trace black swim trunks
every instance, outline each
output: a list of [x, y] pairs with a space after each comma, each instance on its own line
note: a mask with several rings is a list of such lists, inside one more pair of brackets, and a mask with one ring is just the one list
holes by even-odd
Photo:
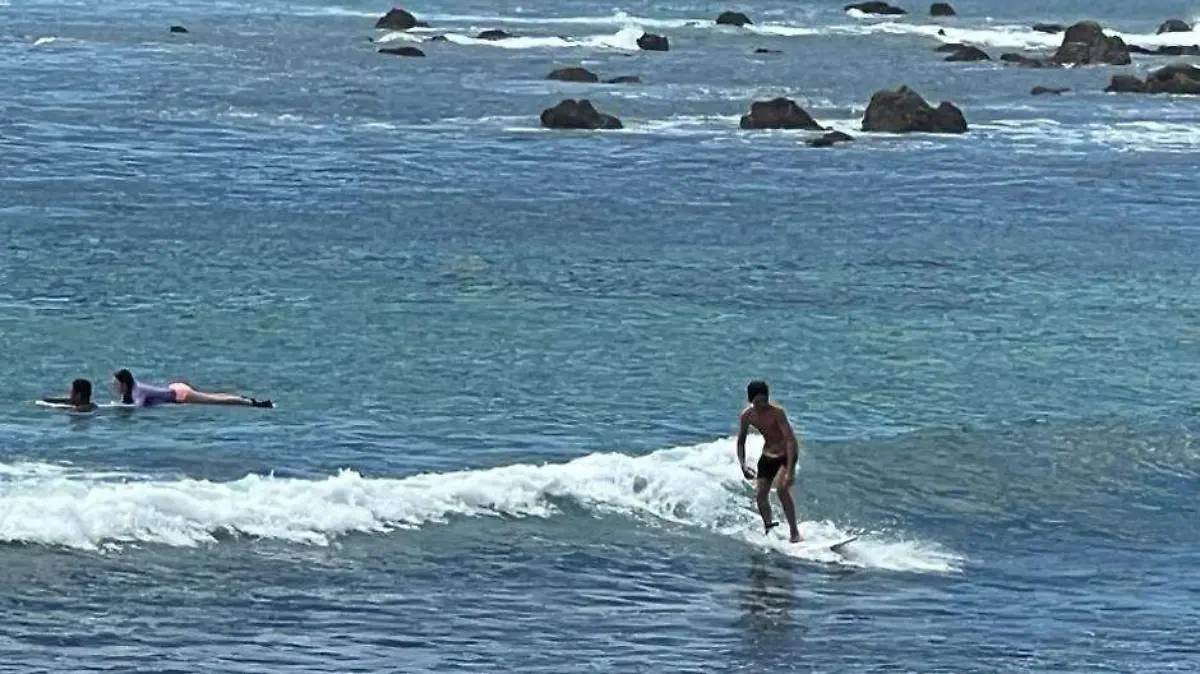
[[780, 469], [784, 467], [786, 459], [786, 455], [774, 456], [764, 454], [758, 459], [756, 479], [765, 480], [769, 482], [773, 482]]

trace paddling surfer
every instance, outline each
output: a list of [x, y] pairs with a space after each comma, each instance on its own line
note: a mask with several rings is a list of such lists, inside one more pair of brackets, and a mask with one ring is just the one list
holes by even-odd
[[183, 382], [173, 382], [166, 387], [150, 386], [136, 381], [129, 370], [123, 369], [114, 374], [114, 383], [116, 391], [124, 404], [145, 407], [162, 404], [192, 404], [225, 405], [272, 408], [274, 403], [270, 400], [260, 400], [235, 394], [200, 392]]
[[[769, 389], [766, 381], [756, 380], [747, 385], [747, 398], [750, 404], [740, 413], [737, 443], [737, 458], [747, 480], [755, 480], [755, 499], [766, 532], [780, 523], [771, 520], [770, 491], [773, 485], [777, 487], [776, 491], [790, 528], [790, 541], [794, 543], [801, 540], [796, 520], [795, 507], [789, 488], [794, 484], [798, 450], [798, 443], [791, 425], [783, 409], [769, 401]], [[764, 444], [756, 471], [746, 465], [745, 444], [751, 425], [763, 436]]]
[[73, 381], [67, 397], [63, 398], [42, 398], [43, 402], [61, 405], [70, 405], [76, 412], [94, 412], [98, 407], [92, 400], [92, 385], [89, 379], [78, 378]]

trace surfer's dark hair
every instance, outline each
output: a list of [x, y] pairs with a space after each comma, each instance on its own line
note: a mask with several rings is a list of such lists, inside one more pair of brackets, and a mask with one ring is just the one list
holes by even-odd
[[747, 387], [747, 397], [748, 401], [753, 401], [757, 396], [761, 395], [769, 398], [769, 388], [767, 382], [760, 380], [754, 380], [749, 383]]
[[134, 404], [132, 393], [135, 382], [132, 373], [127, 369], [122, 369], [113, 374], [115, 379], [123, 385], [124, 389], [121, 401], [125, 404]]
[[92, 394], [92, 383], [87, 379], [79, 378], [72, 381], [72, 394], [73, 402], [77, 404], [90, 402]]

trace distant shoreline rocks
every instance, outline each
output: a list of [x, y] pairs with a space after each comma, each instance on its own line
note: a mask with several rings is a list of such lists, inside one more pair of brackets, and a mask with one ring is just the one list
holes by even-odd
[[1186, 95], [1200, 95], [1200, 67], [1187, 63], [1179, 63], [1166, 66], [1149, 74], [1144, 80], [1131, 75], [1114, 75], [1105, 91], [1116, 93], [1167, 94]]
[[865, 14], [884, 15], [905, 15], [909, 12], [901, 8], [879, 1], [870, 1], [845, 5], [844, 11], [849, 11], [854, 10]]
[[1132, 63], [1130, 47], [1118, 36], [1111, 36], [1106, 34], [1100, 24], [1094, 21], [1083, 21], [1073, 25], [1065, 30], [1062, 42], [1053, 55], [1047, 58], [1030, 57], [1015, 53], [1002, 54], [1001, 60], [1008, 63], [1026, 67], [1059, 67], [1069, 65], [1128, 65]]
[[727, 25], [739, 27], [752, 24], [751, 19], [745, 14], [740, 12], [726, 11], [720, 14], [715, 20], [716, 25]]
[[770, 100], [756, 101], [751, 104], [749, 113], [742, 116], [739, 123], [741, 129], [792, 129], [825, 130], [810, 114], [790, 99], [778, 97]]
[[427, 23], [420, 21], [411, 13], [398, 7], [394, 7], [376, 21], [375, 28], [380, 30], [403, 31], [419, 27], [429, 27]]
[[623, 128], [621, 121], [615, 116], [599, 112], [588, 99], [564, 99], [554, 106], [543, 110], [540, 116], [541, 125], [548, 128], [561, 129], [588, 130], [618, 130]]
[[904, 84], [899, 89], [877, 91], [872, 96], [863, 117], [862, 130], [868, 132], [903, 133], [916, 132], [950, 134], [962, 134], [968, 131], [967, 121], [961, 110], [952, 103], [942, 101], [937, 108], [932, 107], [921, 95]]

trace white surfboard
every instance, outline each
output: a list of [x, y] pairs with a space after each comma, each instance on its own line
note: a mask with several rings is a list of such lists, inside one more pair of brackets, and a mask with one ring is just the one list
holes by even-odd
[[[48, 401], [39, 399], [35, 401], [36, 405], [49, 408], [68, 410], [75, 410], [75, 406], [68, 404]], [[135, 405], [128, 405], [123, 403], [113, 402], [107, 403], [96, 403], [97, 408], [106, 409], [132, 409], [136, 407]]]

